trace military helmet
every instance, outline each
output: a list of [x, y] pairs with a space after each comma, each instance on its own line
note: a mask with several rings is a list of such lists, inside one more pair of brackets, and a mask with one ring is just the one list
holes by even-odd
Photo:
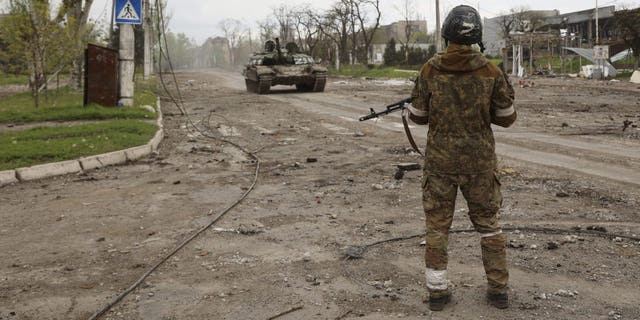
[[272, 40], [268, 40], [265, 42], [265, 46], [264, 50], [269, 53], [274, 51], [276, 47], [276, 43]]
[[481, 18], [477, 10], [470, 6], [465, 5], [461, 5], [452, 9], [448, 16], [446, 18], [442, 27], [442, 37], [450, 42], [460, 44], [468, 45], [477, 44], [482, 42], [482, 23]]

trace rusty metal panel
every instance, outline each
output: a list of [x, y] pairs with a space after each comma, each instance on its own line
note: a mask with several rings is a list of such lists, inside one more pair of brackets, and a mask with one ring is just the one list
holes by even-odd
[[89, 44], [85, 52], [85, 79], [84, 102], [85, 106], [89, 104], [94, 103], [109, 107], [116, 107], [118, 100], [118, 54], [116, 50], [95, 45]]

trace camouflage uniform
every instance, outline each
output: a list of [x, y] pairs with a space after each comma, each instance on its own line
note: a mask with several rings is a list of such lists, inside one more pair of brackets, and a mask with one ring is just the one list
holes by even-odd
[[448, 260], [447, 253], [449, 230], [452, 223], [457, 193], [459, 187], [469, 206], [469, 217], [481, 237], [482, 256], [488, 282], [488, 292], [496, 294], [506, 293], [508, 278], [505, 243], [506, 239], [500, 228], [497, 215], [502, 202], [500, 183], [495, 174], [496, 166], [495, 144], [491, 124], [508, 127], [516, 120], [516, 113], [513, 107], [514, 91], [508, 80], [500, 70], [470, 46], [451, 44], [446, 51], [437, 55], [423, 66], [412, 95], [415, 101], [410, 109], [412, 121], [423, 125], [428, 120], [429, 126], [423, 183], [423, 200], [427, 229], [425, 258], [427, 286], [432, 296], [448, 293], [446, 274]]

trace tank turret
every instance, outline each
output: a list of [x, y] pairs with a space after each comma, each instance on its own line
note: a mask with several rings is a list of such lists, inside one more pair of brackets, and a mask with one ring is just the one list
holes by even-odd
[[264, 52], [253, 54], [242, 72], [245, 78], [247, 91], [262, 94], [269, 93], [272, 86], [279, 85], [295, 85], [297, 90], [307, 92], [320, 92], [324, 91], [327, 75], [327, 69], [315, 63], [314, 59], [310, 56], [303, 53], [299, 53], [299, 49], [295, 43], [287, 43], [286, 47], [282, 48], [279, 37], [273, 40], [269, 40], [265, 42]]

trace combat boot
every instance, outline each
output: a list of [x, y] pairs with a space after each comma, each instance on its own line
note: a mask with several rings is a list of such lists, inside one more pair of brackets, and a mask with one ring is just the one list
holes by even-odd
[[448, 291], [443, 291], [445, 292], [431, 293], [429, 296], [428, 302], [429, 304], [429, 309], [432, 311], [442, 311], [447, 303], [449, 303], [451, 296], [450, 292]]
[[497, 294], [492, 293], [488, 293], [487, 295], [488, 301], [491, 305], [499, 309], [505, 309], [509, 307], [509, 300], [508, 295], [507, 293]]

